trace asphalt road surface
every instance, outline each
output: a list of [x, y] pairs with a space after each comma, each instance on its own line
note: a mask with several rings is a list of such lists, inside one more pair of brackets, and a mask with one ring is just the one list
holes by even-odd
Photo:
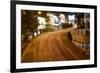
[[36, 39], [32, 39], [32, 41], [26, 46], [25, 50], [22, 55], [21, 57], [21, 61], [24, 62], [38, 62], [53, 61], [58, 61], [73, 60], [83, 60], [88, 59], [88, 57], [83, 50], [77, 47], [73, 44], [69, 38], [68, 32], [74, 29], [75, 28], [68, 28], [66, 29], [58, 30], [53, 32], [49, 32], [43, 33], [35, 38]]

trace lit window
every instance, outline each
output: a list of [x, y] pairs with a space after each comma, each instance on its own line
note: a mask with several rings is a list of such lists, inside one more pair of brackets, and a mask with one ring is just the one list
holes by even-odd
[[75, 16], [76, 15], [70, 15], [68, 16], [69, 22], [70, 23], [74, 24]]

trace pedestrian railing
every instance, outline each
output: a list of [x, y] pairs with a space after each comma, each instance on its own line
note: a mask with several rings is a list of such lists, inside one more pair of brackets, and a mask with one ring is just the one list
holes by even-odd
[[76, 30], [72, 30], [71, 33], [72, 37], [72, 41], [77, 47], [82, 48], [86, 48], [84, 49], [90, 48], [90, 30], [88, 29], [74, 29]]

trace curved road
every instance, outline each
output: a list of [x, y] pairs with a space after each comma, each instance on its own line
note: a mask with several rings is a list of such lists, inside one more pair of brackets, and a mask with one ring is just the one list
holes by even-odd
[[80, 60], [87, 59], [87, 56], [86, 56], [84, 51], [81, 49], [75, 46], [68, 37], [68, 32], [74, 29], [75, 28], [67, 28], [69, 29], [56, 30], [58, 31], [51, 32], [47, 32], [40, 35], [34, 39], [32, 39], [32, 40], [28, 45], [22, 55], [22, 62], [37, 62], [52, 61], [57, 61], [72, 60]]

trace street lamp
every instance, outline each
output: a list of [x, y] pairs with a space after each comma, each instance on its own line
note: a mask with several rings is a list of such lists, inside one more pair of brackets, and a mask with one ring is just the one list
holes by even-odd
[[39, 16], [42, 12], [40, 11], [38, 11]]

